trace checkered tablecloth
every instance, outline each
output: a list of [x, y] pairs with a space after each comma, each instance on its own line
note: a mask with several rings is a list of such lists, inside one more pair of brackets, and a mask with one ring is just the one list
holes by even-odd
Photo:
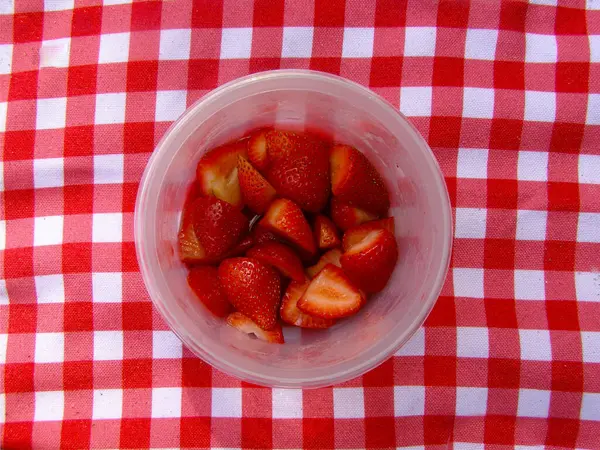
[[[538, 0], [534, 2], [379, 0], [259, 0], [135, 1], [51, 0], [0, 0], [0, 418], [0, 446], [5, 449], [104, 448], [441, 448], [472, 449], [508, 446], [600, 448], [600, 0]], [[133, 211], [138, 182], [155, 144], [184, 109], [214, 87], [248, 73], [279, 68], [307, 68], [335, 73], [368, 86], [406, 114], [429, 142], [445, 174], [455, 215], [455, 237], [452, 264], [442, 295], [425, 325], [397, 355], [362, 377], [332, 388], [305, 391], [272, 389], [245, 384], [211, 368], [182, 347], [153, 308], [138, 271], [133, 240]]]

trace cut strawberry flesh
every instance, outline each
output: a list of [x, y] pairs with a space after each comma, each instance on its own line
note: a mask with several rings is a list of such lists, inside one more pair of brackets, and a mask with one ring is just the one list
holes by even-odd
[[329, 249], [337, 247], [341, 245], [341, 241], [336, 228], [333, 222], [325, 216], [320, 215], [315, 219], [314, 230], [315, 240], [320, 249]]
[[264, 213], [277, 194], [273, 186], [242, 156], [238, 156], [237, 175], [244, 203], [254, 212], [258, 214]]
[[260, 130], [251, 135], [248, 142], [247, 152], [250, 163], [258, 170], [263, 173], [267, 170], [268, 162], [266, 134], [265, 130]]
[[348, 278], [340, 268], [328, 263], [311, 282], [297, 305], [300, 310], [310, 315], [329, 319], [333, 319], [345, 317], [355, 314], [362, 306], [365, 302], [365, 298], [360, 291]]
[[187, 279], [189, 286], [203, 304], [214, 314], [219, 317], [226, 317], [233, 309], [226, 296], [220, 284], [218, 277], [218, 270], [214, 267], [206, 266], [192, 268], [189, 273]]
[[267, 212], [259, 224], [292, 243], [310, 255], [314, 254], [316, 250], [312, 231], [301, 210], [295, 203], [287, 199], [277, 199], [272, 203]]
[[338, 199], [339, 198], [334, 197], [331, 202], [330, 209], [330, 214], [333, 221], [341, 230], [345, 231], [366, 222], [371, 221], [377, 218], [377, 216], [359, 208], [353, 206]]
[[254, 258], [278, 270], [284, 276], [301, 282], [305, 277], [301, 260], [292, 249], [283, 244], [275, 242], [268, 242], [252, 248], [247, 252], [247, 256]]
[[307, 268], [306, 271], [307, 275], [311, 278], [313, 278], [328, 264], [332, 264], [338, 267], [341, 267], [340, 259], [342, 255], [342, 251], [336, 248], [324, 253], [316, 264]]
[[254, 322], [250, 318], [239, 312], [233, 312], [227, 318], [227, 323], [234, 328], [248, 335], [253, 335], [258, 339], [266, 342], [282, 344], [284, 343], [284, 338], [280, 324], [276, 324], [272, 329], [268, 331], [261, 328]]
[[297, 303], [305, 292], [311, 281], [305, 278], [301, 281], [291, 281], [283, 297], [280, 309], [280, 316], [283, 321], [289, 324], [305, 328], [328, 328], [334, 325], [335, 321], [318, 317], [314, 317], [301, 311], [297, 306]]

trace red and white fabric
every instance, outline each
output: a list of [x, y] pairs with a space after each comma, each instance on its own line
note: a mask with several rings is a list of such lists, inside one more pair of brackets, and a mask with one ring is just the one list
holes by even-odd
[[[594, 0], [483, 1], [355, 0], [184, 0], [170, 1], [0, 0], [0, 440], [2, 448], [401, 448], [600, 448], [600, 1]], [[364, 376], [335, 387], [307, 391], [272, 389], [245, 384], [211, 368], [182, 347], [153, 308], [141, 280], [134, 249], [132, 223], [136, 189], [149, 156], [170, 123], [201, 96], [222, 83], [253, 72], [278, 68], [307, 68], [335, 73], [368, 86], [406, 114], [431, 145], [445, 174], [455, 214], [455, 237], [452, 264], [443, 292], [425, 327], [395, 356]]]

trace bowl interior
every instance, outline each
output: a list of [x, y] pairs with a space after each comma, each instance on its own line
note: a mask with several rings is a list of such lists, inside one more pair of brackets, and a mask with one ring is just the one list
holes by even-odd
[[[438, 168], [431, 153], [416, 131], [397, 112], [367, 91], [349, 84], [343, 86], [311, 83], [273, 82], [267, 84], [251, 82], [240, 91], [226, 92], [207, 99], [201, 108], [194, 107], [167, 133], [147, 169], [136, 215], [136, 237], [142, 270], [152, 298], [173, 329], [194, 352], [215, 366], [232, 374], [256, 383], [271, 385], [308, 387], [339, 382], [373, 367], [408, 339], [420, 325], [435, 302], [447, 268], [451, 225], [447, 193]], [[258, 127], [274, 125], [289, 129], [312, 129], [329, 135], [338, 141], [353, 145], [365, 153], [385, 178], [391, 197], [391, 214], [396, 218], [396, 236], [399, 246], [399, 262], [385, 290], [372, 298], [356, 316], [339, 322], [332, 329], [314, 331], [284, 327], [286, 345], [267, 344], [238, 332], [212, 316], [194, 297], [186, 282], [187, 271], [178, 258], [176, 239], [182, 207], [188, 187], [195, 174], [196, 163], [205, 151]]]

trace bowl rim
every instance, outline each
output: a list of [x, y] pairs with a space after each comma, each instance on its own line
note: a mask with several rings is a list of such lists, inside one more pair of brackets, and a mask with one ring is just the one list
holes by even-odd
[[[238, 378], [257, 384], [272, 387], [305, 388], [323, 387], [349, 380], [363, 374], [384, 362], [401, 348], [416, 332], [423, 324], [436, 302], [440, 294], [449, 269], [453, 231], [451, 203], [443, 174], [432, 150], [413, 124], [397, 109], [386, 100], [366, 87], [347, 79], [331, 74], [309, 70], [291, 69], [281, 69], [251, 74], [228, 82], [207, 93], [193, 104], [169, 127], [160, 140], [149, 159], [139, 184], [134, 213], [134, 236], [137, 259], [144, 284], [153, 303], [170, 328], [194, 354], [215, 368]], [[274, 79], [290, 79], [293, 78], [324, 81], [345, 87], [356, 94], [377, 104], [381, 109], [386, 110], [406, 125], [418, 143], [420, 151], [424, 152], [430, 168], [435, 175], [435, 191], [442, 195], [443, 210], [440, 215], [440, 228], [446, 232], [442, 234], [443, 250], [441, 256], [442, 261], [430, 290], [424, 299], [422, 308], [413, 323], [382, 349], [369, 358], [346, 370], [335, 370], [315, 377], [281, 380], [281, 376], [271, 376], [267, 373], [257, 373], [251, 370], [242, 369], [226, 360], [214, 355], [200, 344], [192, 341], [184, 330], [180, 329], [169, 308], [159, 297], [160, 290], [147, 264], [142, 263], [147, 257], [140, 238], [145, 235], [144, 210], [149, 197], [147, 193], [150, 188], [149, 180], [153, 179], [158, 170], [157, 163], [170, 142], [187, 123], [195, 117], [198, 110], [207, 107], [226, 95], [246, 86]], [[172, 159], [168, 163], [162, 162], [161, 167], [168, 167]]]

